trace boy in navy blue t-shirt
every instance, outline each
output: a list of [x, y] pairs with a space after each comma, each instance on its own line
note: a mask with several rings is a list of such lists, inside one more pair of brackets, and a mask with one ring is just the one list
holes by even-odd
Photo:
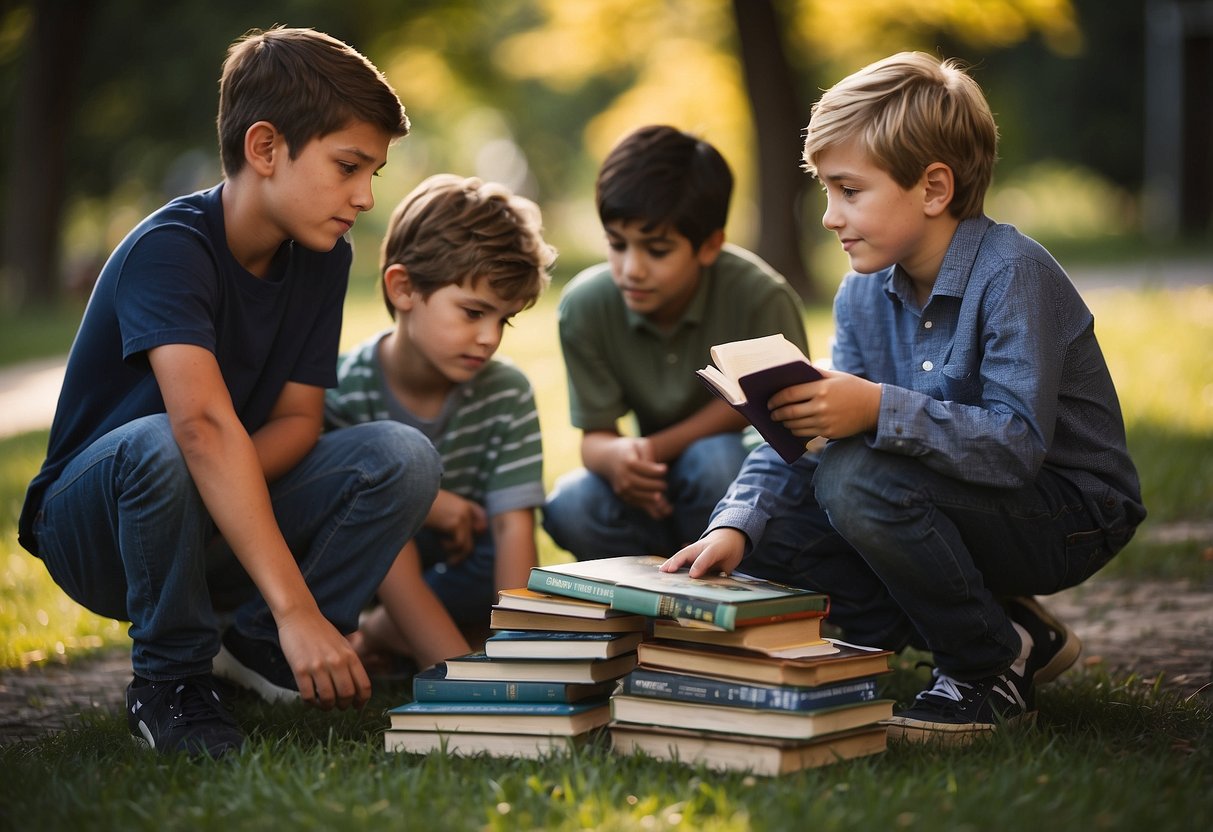
[[[336, 358], [351, 251], [346, 235], [358, 215], [372, 207], [371, 177], [385, 162], [389, 144], [410, 126], [395, 93], [369, 61], [345, 44], [310, 29], [274, 29], [250, 33], [230, 48], [221, 81], [218, 127], [225, 178], [216, 188], [174, 200], [135, 227], [104, 266], [72, 349], [43, 468], [30, 485], [20, 522], [20, 539], [72, 598], [99, 614], [131, 621], [133, 679], [126, 696], [131, 733], [158, 751], [218, 755], [240, 748], [244, 736], [220, 702], [211, 672], [252, 688], [268, 698], [301, 699], [324, 709], [366, 703], [371, 685], [346, 637], [400, 548], [419, 526], [437, 490], [440, 463], [421, 434], [389, 421], [321, 435], [324, 389], [336, 384]], [[230, 627], [221, 635], [213, 595], [237, 598]]]

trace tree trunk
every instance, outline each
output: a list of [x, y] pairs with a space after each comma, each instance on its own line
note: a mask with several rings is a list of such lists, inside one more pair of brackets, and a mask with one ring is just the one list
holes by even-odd
[[60, 296], [59, 245], [66, 181], [66, 153], [74, 90], [93, 5], [89, 0], [36, 0], [31, 4], [32, 24], [25, 51], [14, 116], [11, 150], [7, 165], [2, 234], [0, 238], [0, 296], [6, 308], [17, 309], [53, 303]]
[[817, 295], [806, 267], [797, 219], [806, 177], [800, 169], [802, 149], [801, 134], [809, 112], [801, 106], [782, 40], [778, 15], [772, 0], [732, 0], [739, 39], [746, 86], [753, 110], [758, 149], [759, 225], [760, 234], [756, 252], [782, 273], [805, 301], [817, 300]]

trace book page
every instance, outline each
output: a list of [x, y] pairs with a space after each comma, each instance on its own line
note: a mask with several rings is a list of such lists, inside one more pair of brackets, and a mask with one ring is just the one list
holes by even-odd
[[718, 368], [729, 378], [735, 379], [760, 369], [796, 361], [803, 361], [807, 363], [807, 359], [799, 348], [781, 334], [773, 335], [716, 345], [710, 351], [713, 360]]

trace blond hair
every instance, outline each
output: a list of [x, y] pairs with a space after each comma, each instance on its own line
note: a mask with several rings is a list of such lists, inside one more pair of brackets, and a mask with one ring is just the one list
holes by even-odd
[[856, 138], [877, 166], [886, 171], [905, 190], [920, 179], [927, 165], [941, 161], [953, 171], [954, 195], [948, 209], [955, 218], [964, 219], [981, 215], [997, 154], [997, 127], [981, 89], [955, 59], [941, 60], [922, 52], [903, 52], [870, 64], [831, 87], [812, 108], [810, 121], [805, 133], [804, 160], [807, 171], [816, 176], [816, 160], [823, 151]]
[[[533, 305], [550, 281], [549, 271], [557, 251], [543, 240], [541, 213], [536, 203], [513, 193], [503, 184], [449, 174], [436, 174], [423, 181], [395, 207], [381, 248], [380, 276], [393, 264], [405, 265], [411, 282], [425, 298], [447, 285], [487, 280], [494, 291], [507, 301], [524, 300], [526, 308]], [[389, 313], [395, 318], [395, 311], [381, 279], [381, 287]]]

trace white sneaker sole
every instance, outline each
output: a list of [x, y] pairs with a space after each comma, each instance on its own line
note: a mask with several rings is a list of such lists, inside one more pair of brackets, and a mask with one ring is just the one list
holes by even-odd
[[220, 646], [218, 654], [214, 657], [212, 673], [217, 677], [254, 692], [265, 701], [273, 704], [302, 701], [298, 691], [277, 686], [264, 677], [239, 662], [224, 646]]

